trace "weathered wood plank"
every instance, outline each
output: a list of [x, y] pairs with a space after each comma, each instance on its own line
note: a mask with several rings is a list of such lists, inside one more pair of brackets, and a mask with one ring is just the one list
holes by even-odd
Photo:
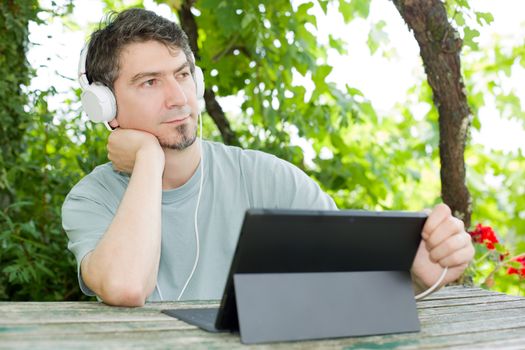
[[[199, 304], [191, 303], [155, 303], [149, 304], [142, 308], [129, 308], [113, 307], [94, 302], [88, 303], [59, 302], [55, 303], [5, 303], [0, 303], [0, 313], [8, 316], [8, 321], [15, 322], [17, 318], [27, 321], [26, 315], [34, 316], [37, 312], [40, 319], [35, 322], [46, 321], [52, 322], [57, 321], [63, 322], [62, 316], [71, 317], [85, 316], [89, 318], [89, 315], [97, 315], [104, 318], [109, 317], [128, 318], [132, 321], [136, 315], [141, 319], [148, 318], [158, 319], [158, 311], [167, 308], [198, 307], [215, 307], [219, 305], [215, 302]], [[484, 304], [484, 307], [491, 307], [492, 304], [496, 304], [498, 308], [505, 308], [505, 304], [510, 302], [509, 307], [512, 308], [518, 307], [525, 302], [525, 298], [505, 295], [498, 295], [483, 296], [468, 298], [453, 298], [453, 300], [440, 298], [426, 301], [418, 302], [418, 310], [429, 309], [429, 308], [466, 306], [480, 304]]]
[[443, 348], [463, 346], [481, 347], [485, 344], [493, 344], [523, 338], [524, 329], [498, 331], [500, 330], [478, 333], [463, 333], [455, 335], [428, 336], [422, 337], [420, 333], [415, 333], [368, 337], [345, 338], [325, 340], [268, 344], [253, 346], [242, 345], [237, 334], [212, 334], [197, 329], [176, 331], [131, 332], [108, 334], [81, 334], [76, 337], [49, 335], [35, 339], [24, 337], [2, 341], [2, 348], [34, 349], [36, 344], [39, 349], [76, 348], [80, 349], [89, 348], [146, 348], [151, 349], [174, 348], [180, 348], [203, 349], [207, 348], [222, 349], [248, 349], [253, 348], [264, 349], [268, 348], [275, 349], [341, 349], [412, 349]]
[[95, 302], [76, 303], [70, 302], [57, 302], [55, 303], [0, 303], [0, 315], [4, 315], [0, 321], [0, 325], [19, 324], [23, 324], [32, 323], [36, 324], [93, 322], [97, 321], [106, 322], [160, 321], [172, 318], [159, 312], [164, 309], [169, 309], [193, 307], [219, 307], [216, 302], [203, 303], [199, 304], [195, 303], [152, 303], [140, 308], [129, 308], [108, 306], [104, 304]]
[[[69, 335], [88, 332], [112, 332], [158, 330], [171, 330], [190, 329], [194, 327], [183, 322], [160, 313], [160, 311], [152, 309], [152, 314], [141, 317], [106, 317], [102, 322], [99, 315], [93, 318], [83, 316], [78, 318], [71, 317], [59, 319], [55, 319], [51, 322], [34, 321], [27, 318], [18, 318], [15, 323], [11, 320], [0, 320], [0, 333], [9, 334], [58, 334]], [[485, 322], [513, 322], [521, 318], [525, 319], [525, 300], [522, 307], [509, 309], [503, 313], [500, 309], [490, 310], [483, 310], [471, 309], [467, 312], [457, 313], [452, 306], [449, 312], [444, 314], [436, 314], [420, 313], [419, 317], [423, 327], [437, 326], [442, 323], [474, 321], [478, 323], [481, 318]]]
[[448, 335], [459, 334], [467, 332], [484, 332], [497, 330], [514, 329], [522, 329], [525, 335], [525, 317], [517, 318], [513, 318], [502, 318], [499, 320], [494, 320], [491, 322], [485, 322], [481, 320], [461, 321], [451, 322], [447, 324], [443, 323], [438, 323], [428, 322], [422, 323], [422, 336], [430, 335], [434, 336], [441, 335]]
[[211, 301], [174, 302], [156, 302], [148, 303], [142, 307], [121, 307], [111, 306], [98, 302], [0, 302], [0, 311], [5, 312], [32, 311], [30, 312], [48, 311], [51, 309], [60, 311], [79, 310], [95, 310], [99, 312], [103, 311], [110, 312], [119, 312], [123, 311], [132, 312], [146, 310], [158, 310], [166, 308], [205, 307], [209, 307], [218, 306], [220, 301], [213, 300]]
[[[0, 325], [35, 323], [33, 324], [48, 323], [76, 323], [100, 321], [107, 322], [158, 321], [165, 320], [169, 317], [159, 312], [165, 308], [198, 307], [194, 305], [159, 304], [147, 306], [143, 308], [116, 308], [97, 303], [86, 303], [82, 304], [68, 303], [53, 303], [52, 307], [44, 310], [34, 308], [29, 304], [19, 303], [10, 307], [0, 305], [0, 312], [3, 316]], [[479, 310], [479, 300], [460, 304], [452, 303], [452, 305], [439, 303], [439, 307], [428, 307], [419, 309], [419, 315], [422, 320], [428, 317], [433, 317], [439, 315], [460, 315]], [[525, 307], [525, 298], [499, 303], [493, 300], [489, 303], [484, 303], [481, 312], [495, 310], [501, 311], [508, 309], [513, 310]], [[217, 304], [211, 304], [203, 306], [217, 306]], [[42, 312], [36, 313], [37, 309]]]
[[190, 329], [194, 329], [196, 327], [176, 319], [164, 320], [150, 321], [98, 322], [55, 323], [41, 324], [26, 324], [6, 325], [0, 324], [0, 339], [7, 339], [31, 336], [36, 337], [50, 335], [73, 336], [80, 334], [91, 333], [99, 333], [132, 332], [138, 331], [142, 332], [155, 331], [172, 331]]
[[494, 303], [482, 305], [477, 304], [471, 305], [457, 305], [449, 307], [440, 307], [432, 308], [418, 309], [418, 313], [422, 316], [441, 315], [459, 315], [477, 310], [488, 310], [486, 311], [495, 310], [501, 310], [502, 312], [505, 310], [510, 310], [518, 308], [523, 308], [523, 301], [519, 300], [516, 301], [500, 303]]
[[[15, 349], [99, 348], [146, 348], [151, 349], [174, 348], [206, 348], [223, 349], [252, 348], [240, 344], [239, 336], [234, 334], [212, 334], [160, 313], [162, 309], [168, 308], [217, 306], [217, 301], [192, 303], [151, 303], [142, 308], [123, 308], [111, 307], [98, 303], [0, 303], [0, 348]], [[472, 348], [519, 348], [520, 344], [525, 344], [525, 299], [487, 291], [476, 288], [448, 287], [418, 303], [418, 311], [423, 330], [418, 333], [399, 334], [290, 343], [267, 344], [254, 348], [299, 349], [335, 348], [360, 349], [417, 349], [459, 347]]]
[[517, 301], [521, 301], [525, 300], [523, 297], [511, 296], [487, 296], [467, 298], [454, 298], [438, 300], [431, 300], [424, 302], [418, 302], [418, 309], [430, 308], [445, 307], [465, 305], [486, 304], [494, 303], [503, 304], [507, 302]]
[[485, 322], [490, 322], [507, 318], [525, 318], [525, 304], [522, 307], [505, 309], [502, 313], [502, 309], [495, 308], [491, 310], [481, 310], [474, 308], [467, 309], [460, 313], [456, 312], [451, 308], [449, 312], [445, 313], [419, 313], [419, 319], [424, 325], [426, 322], [439, 323], [444, 323], [460, 321], [481, 320]]
[[[513, 339], [506, 339], [491, 341], [490, 342], [476, 343], [475, 346], [476, 349], [491, 349], [491, 350], [495, 349], [518, 350], [523, 350], [525, 347], [525, 336], [523, 336]], [[472, 349], [472, 346], [467, 345], [463, 346], [456, 347], [456, 349]]]
[[423, 300], [439, 299], [445, 297], [454, 297], [473, 296], [496, 295], [505, 295], [505, 294], [487, 290], [482, 288], [472, 287], [473, 288], [458, 286], [450, 286], [441, 289], [436, 292], [431, 294], [424, 299]]
[[509, 339], [521, 338], [523, 332], [519, 330], [505, 330], [503, 331], [495, 331], [482, 334], [475, 333], [471, 334], [466, 333], [449, 336], [439, 336], [421, 337], [413, 336], [400, 338], [396, 335], [391, 337], [387, 336], [363, 338], [358, 342], [348, 345], [343, 344], [345, 349], [351, 350], [352, 349], [438, 349], [443, 348], [447, 349], [465, 346], [472, 349], [476, 349], [486, 343], [503, 342]]

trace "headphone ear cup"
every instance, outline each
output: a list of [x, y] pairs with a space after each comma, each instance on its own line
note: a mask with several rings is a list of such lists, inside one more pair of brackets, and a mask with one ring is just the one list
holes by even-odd
[[195, 67], [194, 78], [196, 86], [196, 95], [198, 99], [202, 99], [204, 96], [204, 88], [205, 90], [204, 81], [204, 76], [202, 71], [200, 67], [196, 66]]
[[113, 92], [107, 87], [98, 83], [90, 84], [86, 89], [84, 89], [81, 95], [81, 101], [83, 108], [89, 119], [95, 122], [108, 122], [115, 118], [116, 114], [116, 102]]

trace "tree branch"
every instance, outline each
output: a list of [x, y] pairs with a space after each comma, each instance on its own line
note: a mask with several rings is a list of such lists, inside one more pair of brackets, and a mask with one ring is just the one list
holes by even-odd
[[214, 92], [210, 89], [206, 89], [204, 94], [204, 98], [206, 103], [206, 108], [219, 130], [225, 144], [232, 145], [241, 146], [236, 136], [223, 112], [222, 108], [216, 99]]
[[470, 227], [471, 211], [471, 198], [465, 182], [466, 171], [465, 170], [464, 153], [469, 122], [470, 110], [468, 106], [460, 66], [460, 53], [462, 42], [457, 32], [448, 21], [446, 10], [441, 0], [393, 0], [396, 7], [408, 26], [412, 31], [419, 45], [428, 81], [434, 96], [434, 103], [439, 112], [441, 179], [443, 201], [450, 206], [454, 215], [462, 219], [466, 227]]
[[[204, 98], [207, 111], [220, 131], [224, 143], [230, 145], [238, 145], [240, 144], [235, 133], [232, 128], [215, 96], [214, 92], [211, 89], [205, 88]], [[186, 33], [188, 35], [190, 46], [195, 55], [196, 59], [200, 59], [197, 42], [198, 42], [198, 30], [194, 15], [192, 14], [191, 9], [194, 0], [184, 0], [178, 12], [182, 28]]]

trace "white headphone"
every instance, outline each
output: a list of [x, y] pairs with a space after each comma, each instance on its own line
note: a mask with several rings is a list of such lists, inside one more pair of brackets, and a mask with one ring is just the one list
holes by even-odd
[[[82, 105], [85, 112], [91, 121], [96, 122], [108, 122], [115, 118], [117, 111], [116, 99], [112, 91], [106, 86], [98, 82], [89, 83], [86, 70], [86, 62], [89, 43], [87, 43], [81, 51], [78, 69], [78, 80], [82, 89], [81, 100]], [[195, 66], [195, 71], [193, 76], [196, 86], [196, 93], [198, 100], [204, 97], [204, 78], [203, 73], [200, 67]]]

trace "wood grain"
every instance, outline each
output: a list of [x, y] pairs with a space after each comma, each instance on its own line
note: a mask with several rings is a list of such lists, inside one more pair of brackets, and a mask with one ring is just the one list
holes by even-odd
[[225, 333], [217, 334], [208, 333], [188, 324], [160, 313], [162, 309], [170, 308], [218, 306], [217, 302], [151, 303], [142, 308], [130, 308], [112, 307], [96, 302], [0, 302], [0, 349], [125, 349], [129, 348], [168, 349], [244, 349], [248, 348], [275, 349], [437, 349], [441, 348], [516, 349], [525, 347], [525, 298], [496, 293], [477, 288], [467, 288], [455, 286], [445, 288], [417, 303], [422, 332], [376, 336], [246, 346], [240, 343], [238, 334]]

